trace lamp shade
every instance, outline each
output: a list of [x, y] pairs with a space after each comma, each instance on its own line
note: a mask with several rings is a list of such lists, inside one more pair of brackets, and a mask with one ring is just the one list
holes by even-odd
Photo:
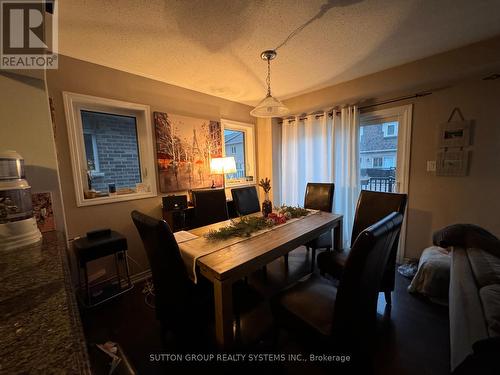
[[256, 117], [270, 118], [271, 117], [281, 117], [286, 115], [289, 113], [289, 109], [280, 101], [269, 94], [249, 113], [253, 116]]
[[214, 174], [224, 174], [233, 173], [237, 172], [236, 165], [234, 157], [222, 157], [220, 158], [215, 158], [211, 159], [210, 165], [211, 173]]

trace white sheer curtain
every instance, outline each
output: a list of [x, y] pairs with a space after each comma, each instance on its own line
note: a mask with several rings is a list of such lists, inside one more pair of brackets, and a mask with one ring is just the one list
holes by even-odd
[[302, 119], [298, 117], [284, 120], [282, 126], [282, 161], [281, 194], [283, 204], [298, 206], [302, 206], [304, 202], [305, 187], [308, 182], [335, 182], [334, 205], [334, 212], [344, 214], [344, 247], [349, 245], [355, 208], [359, 192], [359, 162], [358, 158], [359, 118], [358, 109], [353, 106], [341, 109], [340, 116], [334, 114], [333, 118], [324, 113], [316, 115], [310, 115]]
[[341, 109], [340, 114], [333, 117], [333, 129], [334, 150], [333, 157], [334, 161], [333, 174], [333, 179], [335, 183], [334, 202], [334, 212], [343, 214], [343, 237], [344, 247], [350, 246], [350, 241], [355, 210], [360, 190], [359, 163], [359, 109], [355, 106], [350, 106]]
[[310, 115], [305, 118], [296, 117], [292, 119], [285, 119], [282, 125], [282, 177], [281, 182], [282, 192], [282, 203], [288, 205], [303, 206], [304, 202], [305, 189], [307, 182], [332, 182], [333, 173], [332, 157], [332, 135], [333, 131], [332, 120], [326, 113]]

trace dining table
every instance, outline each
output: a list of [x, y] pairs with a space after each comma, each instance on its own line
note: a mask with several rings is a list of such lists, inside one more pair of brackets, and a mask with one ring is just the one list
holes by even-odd
[[[231, 241], [223, 241], [213, 250], [204, 255], [195, 258], [194, 264], [197, 272], [213, 283], [215, 312], [215, 327], [216, 341], [219, 348], [228, 349], [232, 347], [234, 335], [233, 330], [233, 315], [232, 286], [237, 281], [264, 267], [269, 263], [287, 254], [298, 247], [311, 241], [328, 231], [333, 231], [333, 250], [340, 250], [342, 246], [342, 235], [343, 215], [326, 212], [317, 211], [308, 215], [281, 225], [276, 225], [272, 228], [250, 236]], [[189, 248], [213, 246], [213, 241], [205, 237], [211, 231], [215, 231], [222, 227], [230, 225], [232, 220], [228, 220], [193, 229], [187, 232], [198, 239], [179, 244], [181, 252]], [[263, 215], [259, 213], [255, 215]]]

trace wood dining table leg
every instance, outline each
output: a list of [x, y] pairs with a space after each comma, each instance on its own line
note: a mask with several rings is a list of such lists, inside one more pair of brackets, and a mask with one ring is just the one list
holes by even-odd
[[222, 281], [215, 279], [214, 284], [215, 319], [216, 341], [219, 348], [225, 350], [231, 347], [233, 342], [233, 317], [232, 294], [232, 283], [229, 281]]
[[342, 218], [338, 221], [337, 221], [336, 225], [334, 228], [334, 235], [333, 250], [336, 251], [341, 251], [343, 248], [343, 222]]

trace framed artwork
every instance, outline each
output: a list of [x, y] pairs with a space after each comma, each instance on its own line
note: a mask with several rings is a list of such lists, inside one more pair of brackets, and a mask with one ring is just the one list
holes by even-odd
[[222, 135], [220, 122], [206, 119], [201, 119], [178, 115], [174, 115], [161, 112], [154, 112], [158, 173], [160, 192], [165, 193], [211, 187], [213, 182], [216, 187], [223, 187], [223, 175], [212, 175], [210, 171], [210, 162], [212, 158], [222, 157]]
[[52, 205], [51, 192], [39, 192], [37, 193], [32, 193], [32, 205], [34, 216], [36, 220], [40, 232], [47, 232], [55, 230], [55, 220]]

